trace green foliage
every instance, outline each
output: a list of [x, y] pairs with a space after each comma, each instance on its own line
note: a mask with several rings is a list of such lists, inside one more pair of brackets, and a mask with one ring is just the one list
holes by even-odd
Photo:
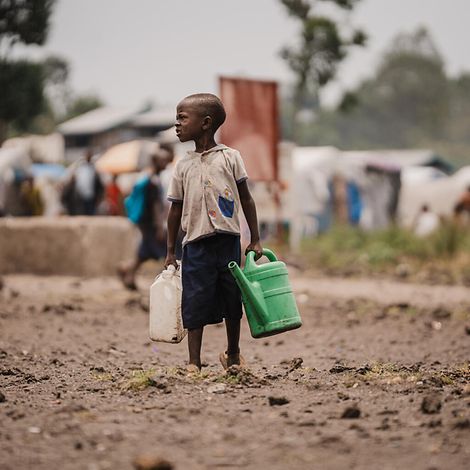
[[74, 98], [67, 108], [67, 113], [63, 120], [67, 120], [80, 115], [84, 113], [103, 106], [103, 102], [98, 96], [94, 95], [82, 95]]
[[35, 120], [43, 111], [47, 114], [50, 108], [44, 95], [44, 89], [46, 82], [46, 68], [41, 64], [25, 60], [11, 60], [6, 58], [7, 54], [15, 43], [33, 44], [42, 45], [46, 40], [49, 28], [49, 19], [55, 0], [0, 0], [0, 145], [6, 137], [8, 132], [27, 131], [35, 125]]
[[0, 94], [0, 121], [6, 122], [20, 130], [27, 130], [33, 119], [43, 111], [46, 105], [43, 92], [45, 78], [43, 68], [40, 64], [35, 63], [23, 60], [17, 61], [0, 61], [0, 89], [3, 91]]
[[48, 34], [49, 24], [49, 19], [55, 0], [0, 0], [0, 42], [7, 41], [11, 44], [17, 42], [21, 42], [25, 44], [34, 44], [41, 45], [45, 43]]
[[[366, 41], [366, 36], [364, 32], [358, 30], [353, 32], [350, 38], [340, 33], [338, 25], [334, 20], [312, 13], [312, 8], [319, 2], [310, 2], [306, 0], [280, 0], [285, 7], [289, 15], [299, 21], [301, 25], [300, 42], [298, 46], [286, 46], [281, 51], [281, 56], [287, 63], [295, 76], [294, 96], [292, 114], [295, 121], [301, 108], [305, 106], [309, 96], [313, 96], [318, 103], [318, 91], [334, 78], [337, 71], [338, 64], [345, 58], [349, 47], [354, 46], [364, 45]], [[342, 9], [351, 10], [358, 0], [322, 0], [329, 1]]]
[[438, 153], [451, 160], [458, 166], [469, 162], [470, 148], [470, 73], [464, 73], [456, 78], [449, 78], [445, 72], [444, 62], [429, 32], [422, 28], [410, 34], [400, 34], [382, 57], [381, 63], [373, 75], [345, 94], [337, 110], [320, 110], [314, 123], [301, 124], [298, 131], [299, 141], [302, 145], [335, 145], [344, 149], [404, 148], [432, 148]]
[[438, 230], [427, 238], [418, 238], [410, 231], [396, 227], [391, 227], [385, 230], [369, 232], [350, 226], [337, 226], [328, 232], [316, 238], [305, 240], [303, 246], [303, 251], [313, 265], [331, 271], [357, 273], [373, 271], [380, 271], [396, 267], [399, 263], [408, 262], [420, 263], [439, 260], [449, 261], [460, 255], [470, 256], [470, 233], [452, 222], [442, 223]]

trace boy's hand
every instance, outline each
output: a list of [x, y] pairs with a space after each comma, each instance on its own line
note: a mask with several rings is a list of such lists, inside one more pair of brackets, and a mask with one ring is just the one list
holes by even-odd
[[255, 253], [255, 261], [262, 257], [263, 253], [263, 250], [260, 242], [259, 241], [257, 242], [251, 242], [247, 247], [245, 251], [245, 255], [247, 255], [249, 251], [254, 251]]
[[178, 266], [175, 254], [173, 254], [167, 254], [164, 264], [164, 268], [166, 269], [170, 266], [168, 265], [173, 265], [177, 270]]

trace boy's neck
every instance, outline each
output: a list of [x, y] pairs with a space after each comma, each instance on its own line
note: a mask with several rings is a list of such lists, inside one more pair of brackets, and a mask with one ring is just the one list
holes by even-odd
[[195, 143], [196, 149], [194, 150], [198, 153], [201, 153], [210, 149], [216, 146], [218, 144], [215, 142], [214, 135], [212, 134], [204, 134], [199, 138], [194, 141]]

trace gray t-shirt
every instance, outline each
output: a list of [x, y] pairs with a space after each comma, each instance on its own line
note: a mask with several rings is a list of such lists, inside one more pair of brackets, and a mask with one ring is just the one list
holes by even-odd
[[202, 153], [191, 151], [177, 162], [168, 191], [168, 201], [183, 203], [181, 225], [182, 229], [186, 234], [182, 244], [184, 244], [215, 233], [240, 234], [239, 214], [240, 200], [237, 185], [248, 178], [242, 158], [239, 152], [224, 145], [220, 144]]

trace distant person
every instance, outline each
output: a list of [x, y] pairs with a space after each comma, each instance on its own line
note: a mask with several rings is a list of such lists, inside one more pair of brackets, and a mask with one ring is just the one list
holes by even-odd
[[92, 161], [92, 153], [89, 149], [86, 154], [85, 161], [80, 164], [75, 171], [75, 194], [77, 205], [76, 215], [84, 215], [91, 216], [96, 214], [96, 210], [103, 194], [103, 185], [100, 177]]
[[201, 351], [203, 332], [205, 325], [220, 323], [225, 319], [227, 338], [227, 348], [218, 358], [225, 369], [233, 365], [244, 365], [239, 349], [240, 327], [242, 314], [241, 293], [227, 266], [230, 261], [241, 262], [240, 230], [239, 209], [243, 209], [250, 231], [251, 241], [245, 252], [254, 251], [257, 259], [262, 255], [255, 204], [248, 188], [246, 170], [239, 152], [215, 141], [214, 136], [219, 127], [224, 123], [226, 115], [223, 104], [217, 96], [205, 93], [187, 96], [177, 105], [176, 134], [181, 142], [194, 142], [196, 148], [176, 163], [167, 197], [172, 203], [168, 218], [167, 255], [164, 266], [177, 265], [176, 244], [180, 224], [185, 234], [183, 245], [182, 274], [182, 317], [184, 327], [188, 329], [188, 340], [189, 358], [188, 373], [198, 373], [201, 368]]
[[457, 202], [454, 207], [454, 217], [458, 223], [465, 223], [470, 224], [470, 186], [468, 186]]
[[121, 216], [125, 214], [124, 205], [124, 200], [123, 195], [120, 188], [117, 183], [117, 175], [113, 175], [112, 179], [105, 189], [105, 198], [106, 214], [112, 216]]
[[63, 185], [60, 198], [63, 206], [67, 215], [73, 216], [77, 215], [78, 209], [78, 200], [75, 187], [75, 176], [73, 173], [69, 178]]
[[[161, 173], [173, 159], [174, 155], [171, 150], [160, 148], [157, 153], [152, 156], [152, 163], [150, 174], [136, 183], [127, 201], [128, 215], [138, 227], [141, 235], [141, 240], [134, 260], [118, 267], [118, 273], [125, 287], [132, 291], [137, 289], [135, 278], [138, 270], [143, 263], [151, 259], [157, 260], [164, 259], [166, 255], [166, 232], [165, 228], [166, 210], [162, 185], [160, 178]], [[134, 210], [140, 212], [135, 216], [129, 212]], [[129, 203], [134, 198], [132, 207]]]
[[39, 216], [43, 215], [44, 211], [44, 203], [40, 191], [35, 184], [33, 176], [27, 175], [21, 184], [20, 189], [20, 200], [23, 214], [21, 215], [26, 216]]
[[430, 210], [428, 204], [423, 204], [421, 209], [416, 219], [414, 226], [414, 232], [416, 236], [421, 237], [426, 237], [428, 236], [437, 230], [440, 224], [440, 220], [438, 215]]

